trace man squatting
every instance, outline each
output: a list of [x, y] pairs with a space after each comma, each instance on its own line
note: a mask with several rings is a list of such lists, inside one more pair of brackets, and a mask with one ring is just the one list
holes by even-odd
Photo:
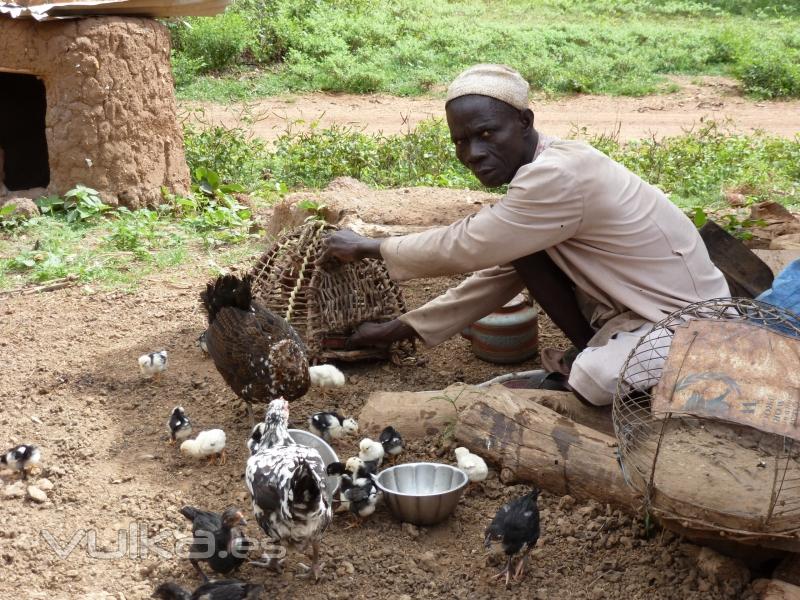
[[[561, 361], [556, 372], [544, 372], [532, 386], [567, 389], [594, 405], [607, 405], [612, 401], [623, 365], [632, 349], [665, 316], [697, 301], [731, 296], [725, 278], [713, 263], [693, 223], [658, 189], [586, 143], [543, 136], [534, 127], [534, 115], [528, 106], [528, 84], [517, 71], [505, 66], [480, 64], [463, 71], [449, 86], [444, 110], [458, 159], [488, 188], [508, 184], [507, 193], [496, 203], [450, 225], [404, 236], [371, 239], [345, 229], [328, 236], [320, 262], [383, 258], [393, 280], [471, 273], [462, 283], [419, 308], [385, 323], [363, 323], [349, 339], [350, 346], [380, 345], [417, 335], [429, 346], [437, 345], [504, 304], [525, 288], [578, 350], [573, 362]], [[627, 383], [636, 385], [635, 375]]]

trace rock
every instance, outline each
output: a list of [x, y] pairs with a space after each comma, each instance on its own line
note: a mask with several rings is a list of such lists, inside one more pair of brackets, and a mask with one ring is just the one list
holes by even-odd
[[408, 535], [412, 539], [417, 539], [420, 534], [419, 530], [414, 524], [404, 522], [401, 526], [402, 531]]
[[573, 497], [569, 495], [565, 495], [560, 498], [558, 504], [558, 510], [571, 509], [575, 505], [576, 501]]
[[14, 211], [8, 216], [12, 216], [26, 219], [40, 214], [40, 210], [32, 199], [20, 197], [12, 197], [5, 200], [0, 201], [0, 208], [12, 205], [14, 206]]
[[341, 565], [344, 569], [344, 571], [348, 574], [354, 574], [355, 572], [355, 568], [353, 564], [351, 562], [347, 561], [342, 561]]
[[770, 243], [769, 250], [795, 250], [800, 249], [800, 233], [790, 233], [788, 234], [779, 236], [774, 238]]
[[701, 547], [697, 557], [697, 567], [701, 574], [710, 580], [722, 585], [728, 590], [737, 595], [748, 582], [750, 578], [749, 570], [739, 561], [722, 555], [707, 547]]
[[6, 487], [3, 491], [3, 495], [8, 498], [21, 497], [25, 496], [25, 490], [23, 482], [18, 482], [13, 484]]
[[48, 499], [47, 494], [36, 486], [30, 485], [27, 489], [27, 494], [29, 498], [38, 503], [45, 503]]
[[435, 554], [431, 551], [427, 551], [419, 557], [418, 562], [422, 568], [429, 572], [435, 572], [439, 569], [439, 565], [437, 562]]
[[41, 490], [46, 491], [51, 491], [54, 487], [54, 485], [49, 479], [43, 478], [36, 481], [36, 486]]

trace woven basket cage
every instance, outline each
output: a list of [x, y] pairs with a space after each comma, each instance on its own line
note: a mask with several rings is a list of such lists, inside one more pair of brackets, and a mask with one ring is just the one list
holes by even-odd
[[[744, 328], [766, 337], [779, 333], [789, 347], [788, 360], [797, 374], [797, 339], [800, 335], [800, 317], [783, 309], [750, 299], [728, 298], [695, 303], [657, 323], [651, 333], [642, 338], [629, 356], [621, 372], [613, 406], [613, 423], [619, 447], [619, 458], [625, 480], [643, 497], [645, 511], [668, 525], [701, 538], [717, 538], [800, 551], [800, 445], [794, 428], [788, 436], [761, 429], [731, 411], [722, 418], [713, 418], [703, 411], [683, 410], [686, 391], [680, 384], [695, 377], [694, 386], [703, 375], [691, 375], [693, 368], [700, 369], [697, 361], [686, 360], [690, 350], [674, 350], [672, 361], [667, 361], [678, 328], [720, 327], [720, 323], [703, 323], [698, 321], [723, 319], [752, 325]], [[718, 345], [702, 355], [712, 367], [704, 373], [709, 378], [698, 385], [717, 391], [724, 378], [713, 371], [728, 347], [740, 352], [747, 342], [740, 337], [730, 345]], [[747, 365], [775, 364], [768, 346], [764, 352], [746, 354], [745, 360], [729, 364], [727, 368], [745, 381], [751, 373]], [[800, 393], [779, 376], [773, 381], [796, 399], [790, 421], [797, 425], [797, 403]], [[728, 378], [734, 381], [731, 396], [748, 402], [760, 394], [740, 394], [754, 388], [737, 387], [736, 378]], [[724, 388], [715, 398], [728, 402]], [[681, 406], [675, 413], [664, 409], [664, 400], [669, 407]], [[722, 328], [741, 327], [724, 322]]]
[[264, 302], [269, 309], [282, 316], [293, 325], [307, 345], [309, 360], [313, 363], [335, 360], [349, 361], [373, 358], [389, 359], [398, 364], [413, 361], [414, 341], [408, 340], [394, 343], [388, 348], [345, 350], [345, 342], [360, 324], [367, 321], [382, 322], [394, 319], [405, 312], [405, 304], [399, 287], [389, 277], [387, 268], [381, 260], [369, 259], [348, 263], [332, 269], [324, 269], [315, 264], [321, 253], [323, 239], [339, 228], [322, 220], [313, 220], [281, 235], [260, 258], [252, 270], [254, 296]]

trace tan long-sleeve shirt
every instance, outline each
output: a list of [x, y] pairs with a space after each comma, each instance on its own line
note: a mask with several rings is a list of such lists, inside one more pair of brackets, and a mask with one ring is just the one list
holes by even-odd
[[525, 287], [509, 262], [543, 249], [575, 284], [581, 299], [594, 308], [588, 319], [597, 328], [613, 317], [629, 310], [653, 323], [692, 302], [731, 295], [723, 275], [712, 263], [705, 246], [693, 224], [663, 193], [599, 151], [582, 142], [542, 138], [533, 161], [519, 169], [502, 200], [450, 225], [410, 235], [384, 239], [380, 247], [391, 277], [397, 280], [475, 272], [473, 276], [439, 297], [401, 317], [429, 345], [438, 344], [510, 300]]

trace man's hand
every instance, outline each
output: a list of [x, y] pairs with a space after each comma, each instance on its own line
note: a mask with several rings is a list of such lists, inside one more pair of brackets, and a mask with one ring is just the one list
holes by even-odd
[[416, 336], [416, 332], [412, 327], [397, 319], [382, 323], [368, 322], [362, 323], [348, 339], [345, 346], [349, 349], [361, 347], [385, 347], [396, 341], [412, 338]]
[[335, 232], [323, 239], [323, 251], [316, 261], [317, 265], [322, 266], [337, 260], [343, 263], [353, 262], [366, 258], [381, 258], [380, 249], [381, 239], [374, 239], [361, 236], [350, 230], [345, 229]]

